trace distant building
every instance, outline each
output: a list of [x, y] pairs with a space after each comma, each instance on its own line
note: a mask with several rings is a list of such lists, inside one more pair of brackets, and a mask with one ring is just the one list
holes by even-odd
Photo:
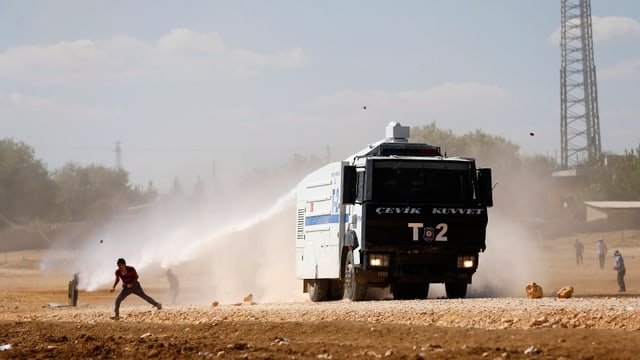
[[584, 208], [579, 202], [583, 197], [588, 184], [588, 180], [593, 170], [586, 168], [576, 168], [566, 170], [556, 171], [551, 174], [551, 187], [547, 195], [549, 198], [548, 203], [556, 205], [547, 210], [547, 216], [555, 219], [562, 218], [567, 218], [575, 220], [584, 220]]
[[586, 221], [591, 222], [601, 220], [620, 227], [629, 228], [634, 228], [640, 226], [640, 201], [591, 201], [589, 202], [585, 202], [586, 208]]

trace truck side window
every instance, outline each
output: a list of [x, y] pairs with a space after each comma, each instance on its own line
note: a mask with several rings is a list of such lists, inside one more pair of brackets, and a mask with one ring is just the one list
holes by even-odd
[[357, 173], [357, 189], [356, 202], [358, 203], [362, 203], [364, 198], [365, 177], [365, 171], [361, 171]]

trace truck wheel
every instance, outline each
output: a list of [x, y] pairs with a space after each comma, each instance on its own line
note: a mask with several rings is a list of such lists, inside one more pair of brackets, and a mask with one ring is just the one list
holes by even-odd
[[465, 298], [467, 290], [467, 283], [465, 282], [452, 282], [448, 283], [445, 283], [445, 287], [447, 298], [452, 299], [461, 298]]
[[307, 291], [312, 302], [317, 302], [326, 300], [327, 295], [329, 286], [329, 280], [325, 279], [318, 279], [314, 280], [308, 280], [307, 285]]
[[343, 281], [339, 279], [334, 279], [336, 280], [329, 280], [329, 287], [328, 292], [327, 299], [331, 301], [343, 299], [344, 295], [344, 283]]
[[356, 281], [355, 270], [353, 259], [353, 251], [349, 251], [347, 255], [345, 270], [344, 283], [345, 293], [347, 298], [353, 301], [358, 301], [364, 299], [367, 289], [367, 283], [361, 283]]

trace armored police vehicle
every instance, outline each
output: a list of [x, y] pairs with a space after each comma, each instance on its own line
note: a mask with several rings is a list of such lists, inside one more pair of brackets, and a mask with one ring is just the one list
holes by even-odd
[[485, 250], [485, 238], [488, 219], [487, 208], [492, 206], [491, 170], [487, 168], [478, 169], [473, 158], [443, 156], [438, 146], [409, 142], [409, 128], [392, 121], [386, 129], [386, 138], [349, 157], [344, 161], [331, 163], [307, 175], [297, 186], [296, 276], [303, 281], [303, 291], [309, 294], [312, 301], [338, 300], [344, 297], [355, 301], [364, 299], [370, 287], [389, 288], [395, 299], [423, 299], [428, 297], [429, 283], [444, 283], [447, 296], [451, 298], [464, 298], [478, 266], [479, 254]]

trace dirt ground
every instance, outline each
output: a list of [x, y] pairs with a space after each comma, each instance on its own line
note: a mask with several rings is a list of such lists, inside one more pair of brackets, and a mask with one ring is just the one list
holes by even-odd
[[[47, 254], [46, 250], [0, 253], [0, 359], [138, 359], [149, 358], [172, 359], [215, 358], [274, 359], [341, 359], [345, 358], [438, 359], [638, 359], [637, 346], [640, 340], [640, 231], [628, 231], [602, 234], [580, 234], [587, 248], [584, 265], [577, 267], [571, 245], [573, 237], [544, 241], [544, 251], [549, 257], [544, 263], [549, 275], [545, 290], [571, 285], [577, 290], [571, 299], [558, 299], [548, 290], [543, 299], [527, 299], [522, 291], [521, 297], [487, 298], [475, 297], [459, 300], [432, 298], [420, 301], [375, 300], [358, 302], [343, 301], [314, 304], [305, 298], [282, 303], [263, 303], [258, 299], [238, 298], [236, 302], [200, 304], [166, 305], [160, 312], [134, 296], [123, 301], [120, 321], [109, 320], [115, 296], [106, 289], [80, 293], [77, 307], [49, 305], [68, 303], [67, 284], [73, 275], [63, 272], [53, 273], [40, 271], [40, 260]], [[611, 249], [621, 249], [627, 264], [627, 293], [618, 294], [611, 257], [605, 270], [598, 269], [593, 242], [603, 234]], [[159, 277], [141, 278], [145, 292], [167, 303], [166, 281]], [[184, 281], [181, 289], [186, 293], [198, 289]]]

